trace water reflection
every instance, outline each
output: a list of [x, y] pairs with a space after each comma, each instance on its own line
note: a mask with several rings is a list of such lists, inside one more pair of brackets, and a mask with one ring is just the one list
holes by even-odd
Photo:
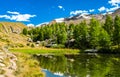
[[[118, 54], [81, 54], [79, 55], [61, 55], [57, 56], [53, 55], [43, 55], [37, 56], [38, 61], [39, 59], [40, 65], [41, 67], [47, 69], [52, 73], [55, 74], [55, 73], [59, 73], [63, 74], [64, 77], [70, 77], [68, 76], [75, 77], [120, 77], [120, 55]], [[54, 77], [56, 77], [55, 75]]]

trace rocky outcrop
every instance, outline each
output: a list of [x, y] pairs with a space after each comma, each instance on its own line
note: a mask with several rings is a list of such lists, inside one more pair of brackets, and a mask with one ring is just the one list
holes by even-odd
[[11, 33], [20, 34], [22, 32], [23, 28], [24, 28], [28, 27], [26, 26], [22, 23], [16, 22], [0, 22], [0, 32], [7, 33]]
[[0, 77], [15, 77], [14, 74], [14, 73], [17, 68], [16, 61], [17, 61], [17, 57], [13, 54], [9, 52], [6, 48], [2, 47], [1, 49], [0, 47]]
[[24, 28], [26, 28], [28, 27], [23, 24], [24, 23], [16, 22], [0, 22], [0, 46], [7, 45], [11, 47], [18, 47], [22, 46], [22, 47], [26, 45], [27, 43], [27, 41], [28, 37], [26, 36], [21, 35], [22, 32]]

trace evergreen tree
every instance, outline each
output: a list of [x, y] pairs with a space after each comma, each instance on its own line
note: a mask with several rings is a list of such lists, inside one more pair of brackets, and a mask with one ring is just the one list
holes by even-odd
[[67, 39], [67, 33], [65, 29], [65, 27], [60, 27], [62, 28], [58, 30], [57, 33], [57, 43], [60, 44], [65, 44], [65, 43]]
[[116, 16], [114, 20], [114, 29], [113, 36], [114, 44], [119, 46], [117, 47], [120, 47], [120, 17], [118, 16]]
[[111, 37], [112, 36], [113, 30], [113, 21], [111, 16], [109, 15], [107, 15], [106, 18], [104, 26], [104, 28], [108, 33], [108, 35], [109, 33]]
[[110, 36], [107, 31], [102, 28], [101, 29], [99, 37], [99, 46], [105, 49], [109, 49], [109, 48], [111, 44]]
[[76, 26], [74, 31], [75, 45], [78, 49], [79, 48], [86, 49], [84, 48], [88, 47], [89, 43], [88, 45], [88, 38], [89, 34], [88, 36], [88, 30], [86, 22], [84, 22], [86, 21], [82, 22], [78, 25]]
[[106, 18], [104, 26], [104, 28], [110, 36], [111, 42], [113, 40], [112, 36], [113, 38], [113, 20], [111, 16], [109, 15], [107, 15]]
[[100, 27], [100, 22], [97, 20], [93, 18], [92, 18], [90, 22], [90, 43], [93, 49], [94, 48], [95, 48], [99, 46], [99, 39], [100, 29], [101, 25]]
[[44, 39], [44, 33], [42, 29], [41, 28], [39, 34], [37, 38], [41, 41], [45, 40]]
[[68, 38], [69, 40], [73, 38], [74, 26], [74, 24], [70, 24], [68, 27], [67, 31], [68, 35]]
[[25, 28], [24, 28], [22, 33], [25, 35], [29, 34], [28, 33], [27, 29]]

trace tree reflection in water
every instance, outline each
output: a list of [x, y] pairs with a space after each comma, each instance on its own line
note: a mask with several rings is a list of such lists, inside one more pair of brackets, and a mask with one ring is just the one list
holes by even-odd
[[73, 77], [120, 77], [120, 55], [118, 54], [87, 54], [81, 53], [83, 54], [75, 55], [57, 55], [59, 56], [53, 55], [44, 55], [36, 56], [40, 63], [40, 66], [43, 68], [47, 69], [53, 73], [61, 73], [66, 77], [70, 76]]

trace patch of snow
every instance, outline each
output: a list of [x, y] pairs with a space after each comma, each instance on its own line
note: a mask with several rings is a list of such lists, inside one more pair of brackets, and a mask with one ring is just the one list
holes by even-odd
[[87, 19], [91, 19], [91, 17], [89, 16], [84, 15], [83, 18]]
[[36, 25], [32, 24], [27, 24], [28, 27], [34, 27]]
[[84, 17], [82, 18], [86, 19], [91, 19], [91, 16], [90, 18], [89, 13], [84, 13], [80, 15], [76, 18]]
[[55, 19], [55, 20], [57, 23], [61, 23], [64, 22], [64, 18], [57, 18], [59, 19]]
[[42, 25], [48, 25], [50, 23], [48, 22], [45, 22], [41, 23], [35, 26], [38, 27]]
[[112, 14], [114, 12], [108, 12], [108, 14]]
[[108, 13], [104, 13], [101, 15], [111, 14], [114, 12], [106, 12]]

